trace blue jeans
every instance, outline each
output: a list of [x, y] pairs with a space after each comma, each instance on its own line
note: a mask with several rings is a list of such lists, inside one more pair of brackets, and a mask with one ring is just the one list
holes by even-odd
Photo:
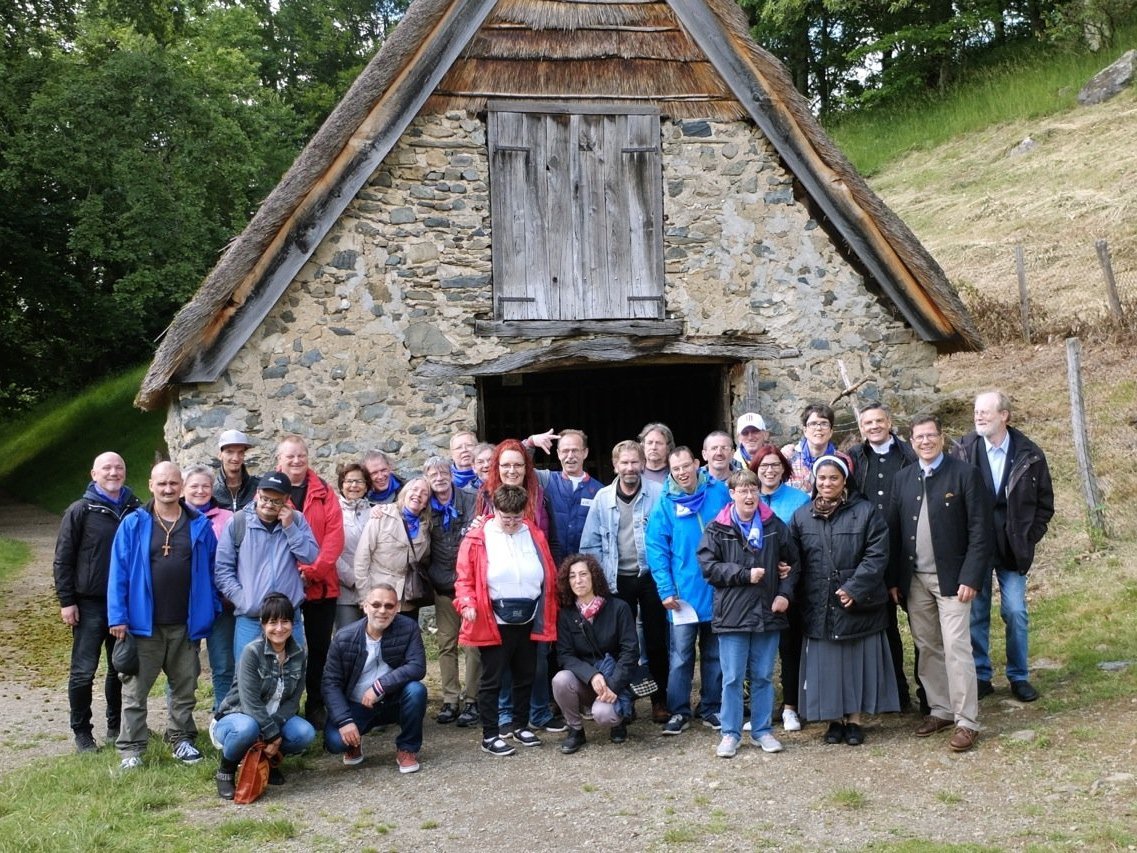
[[122, 684], [111, 662], [114, 639], [108, 632], [106, 599], [76, 598], [80, 622], [72, 629], [73, 639], [68, 687], [70, 710], [70, 726], [74, 733], [92, 733], [92, 702], [94, 678], [102, 655], [106, 657], [106, 673], [104, 681], [104, 690], [106, 702], [106, 721], [108, 729], [119, 729], [122, 700]]
[[[427, 691], [423, 682], [409, 682], [393, 694], [387, 694], [371, 708], [350, 700], [348, 705], [352, 720], [359, 730], [361, 737], [376, 726], [398, 723], [400, 732], [395, 741], [397, 749], [417, 753], [421, 749], [423, 737], [423, 723], [427, 705]], [[324, 734], [324, 746], [327, 751], [334, 754], [344, 753], [346, 749], [338, 728], [329, 717]]]
[[221, 703], [228, 694], [233, 683], [235, 668], [234, 645], [235, 617], [232, 611], [223, 610], [215, 619], [209, 636], [206, 643], [214, 696], [213, 711], [217, 711]]
[[[262, 629], [258, 618], [238, 615], [235, 620], [233, 647], [235, 659], [239, 659], [243, 650], [249, 643], [262, 637]], [[293, 630], [293, 636], [301, 647], [305, 647], [305, 642], [303, 621], [300, 609], [296, 608]]]
[[692, 716], [691, 697], [697, 641], [700, 651], [700, 699], [697, 713], [701, 717], [719, 713], [722, 693], [722, 671], [719, 658], [718, 636], [713, 633], [710, 621], [692, 624], [672, 625], [667, 696], [668, 711], [672, 714], [682, 714], [688, 718]]
[[[1006, 627], [1006, 675], [1010, 682], [1028, 679], [1028, 633], [1029, 621], [1025, 599], [1027, 576], [1013, 570], [998, 568], [993, 572], [997, 577], [1001, 594], [1000, 615]], [[987, 572], [984, 583], [971, 604], [970, 631], [973, 656], [978, 680], [991, 681], [993, 672], [989, 649], [992, 595], [992, 572]]]
[[[260, 727], [254, 718], [239, 712], [227, 714], [218, 721], [213, 735], [222, 743], [222, 754], [226, 760], [238, 762], [242, 759], [249, 748], [261, 735]], [[291, 716], [281, 727], [282, 742], [280, 748], [282, 755], [294, 755], [302, 753], [315, 739], [316, 733], [312, 725], [300, 716]]]
[[749, 674], [752, 730], [751, 737], [755, 738], [771, 732], [771, 720], [774, 702], [774, 688], [772, 678], [780, 640], [780, 631], [762, 632], [726, 632], [718, 635], [722, 675], [721, 725], [722, 734], [741, 738], [743, 703], [743, 683]]
[[[547, 642], [539, 642], [536, 651], [536, 663], [530, 697], [529, 725], [533, 728], [540, 728], [546, 725], [552, 720], [554, 715], [550, 706], [551, 700], [551, 693], [548, 661], [551, 644]], [[510, 726], [513, 722], [514, 716], [512, 712], [512, 675], [507, 667], [502, 673], [501, 684], [498, 698], [499, 726]]]

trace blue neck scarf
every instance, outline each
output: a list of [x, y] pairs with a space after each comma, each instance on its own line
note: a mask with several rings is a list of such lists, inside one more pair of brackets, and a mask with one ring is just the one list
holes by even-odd
[[404, 508], [401, 512], [404, 523], [406, 526], [409, 538], [412, 539], [416, 538], [419, 534], [421, 521], [419, 516], [412, 513]]
[[[800, 458], [802, 463], [809, 471], [812, 477], [813, 465], [818, 457], [814, 457], [810, 451], [807, 439], [802, 439], [800, 446]], [[832, 442], [829, 442], [820, 456], [835, 454], [836, 450]]]
[[455, 504], [454, 495], [452, 489], [450, 500], [445, 504], [441, 503], [436, 496], [432, 495], [430, 501], [431, 508], [436, 512], [441, 513], [442, 519], [442, 526], [444, 531], [449, 531], [451, 522], [460, 515]]
[[463, 488], [477, 479], [474, 468], [459, 469], [451, 462], [450, 470], [453, 484], [455, 488]]
[[379, 503], [387, 502], [394, 496], [395, 496], [403, 484], [394, 474], [390, 474], [389, 480], [387, 488], [380, 492], [374, 489], [367, 494], [368, 499], [374, 502]]
[[744, 462], [748, 464], [751, 460], [751, 456], [743, 444], [739, 441], [738, 449], [740, 454], [743, 458]]
[[761, 521], [760, 512], [757, 510], [749, 522], [744, 522], [737, 513], [736, 509], [732, 506], [730, 512], [732, 522], [737, 526], [749, 545], [756, 550], [761, 550], [763, 542], [763, 529]]
[[112, 497], [92, 481], [91, 485], [95, 492], [106, 502], [118, 509], [125, 505], [132, 495], [132, 493], [128, 486], [124, 485], [120, 491], [117, 499]]
[[701, 526], [703, 526], [703, 519], [698, 515], [705, 501], [708, 489], [709, 477], [705, 472], [699, 470], [696, 490], [690, 494], [685, 493], [669, 475], [669, 484], [672, 488], [673, 499], [678, 506], [676, 512], [677, 517], [685, 517], [691, 515], [697, 516]]

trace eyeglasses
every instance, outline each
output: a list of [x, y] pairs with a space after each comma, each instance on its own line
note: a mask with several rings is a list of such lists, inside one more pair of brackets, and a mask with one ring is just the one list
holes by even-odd
[[499, 468], [505, 470], [524, 470], [526, 466], [524, 463], [499, 463]]
[[268, 497], [264, 495], [260, 495], [258, 498], [263, 505], [278, 508], [282, 508], [287, 501], [287, 499], [277, 499]]
[[398, 603], [382, 602], [367, 602], [365, 606], [373, 610], [389, 611], [394, 610], [398, 607]]
[[912, 436], [912, 443], [923, 443], [932, 442], [940, 438], [941, 433], [937, 432], [935, 433], [930, 433]]
[[743, 486], [741, 487], [736, 487], [731, 491], [735, 494], [745, 496], [758, 494], [758, 488], [751, 486]]
[[757, 470], [762, 471], [780, 471], [784, 469], [781, 463], [764, 463], [757, 466]]
[[346, 479], [342, 482], [345, 487], [350, 486], [365, 486], [365, 481], [361, 479]]
[[831, 423], [826, 420], [821, 420], [817, 421], [810, 421], [805, 424], [806, 429], [827, 429], [831, 427]]

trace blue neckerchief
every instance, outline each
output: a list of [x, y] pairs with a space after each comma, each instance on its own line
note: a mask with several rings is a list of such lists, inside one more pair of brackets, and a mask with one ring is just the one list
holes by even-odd
[[[817, 459], [810, 454], [808, 443], [806, 439], [802, 439], [799, 450], [801, 462], [808, 470], [812, 476], [813, 465]], [[821, 455], [829, 455], [836, 454], [836, 450], [832, 442], [829, 442]]]
[[473, 482], [477, 479], [474, 468], [459, 469], [452, 462], [450, 468], [452, 481], [455, 488], [462, 488]]
[[389, 480], [387, 488], [381, 492], [374, 489], [367, 494], [368, 499], [376, 503], [381, 503], [389, 501], [392, 497], [396, 495], [403, 484], [394, 474], [390, 474]]
[[452, 489], [451, 498], [445, 505], [441, 503], [436, 496], [432, 495], [430, 501], [430, 505], [433, 510], [442, 514], [442, 526], [444, 531], [449, 531], [451, 521], [459, 517], [459, 512], [455, 504], [454, 495]]
[[416, 538], [419, 534], [421, 521], [420, 517], [410, 512], [406, 509], [401, 510], [403, 521], [406, 526], [409, 538], [412, 539]]
[[106, 502], [118, 509], [125, 505], [133, 494], [127, 485], [120, 490], [118, 499], [113, 498], [96, 484], [92, 481], [91, 486], [98, 495]]
[[475, 474], [475, 475], [470, 482], [470, 485], [475, 492], [481, 489], [484, 483], [482, 479]]
[[760, 512], [756, 510], [754, 515], [749, 522], [744, 522], [739, 516], [735, 508], [732, 506], [730, 512], [730, 516], [733, 522], [739, 529], [750, 546], [756, 550], [761, 550], [763, 543], [763, 530], [760, 516]]
[[699, 513], [706, 498], [711, 477], [704, 472], [699, 471], [696, 489], [692, 494], [685, 493], [669, 475], [668, 480], [668, 487], [670, 491], [670, 495], [678, 506], [676, 508], [676, 517], [680, 518], [692, 515], [697, 517], [701, 526], [703, 526], [703, 521]]
[[744, 461], [747, 465], [751, 460], [751, 455], [746, 449], [744, 445], [743, 446], [740, 441], [738, 449], [740, 453]]

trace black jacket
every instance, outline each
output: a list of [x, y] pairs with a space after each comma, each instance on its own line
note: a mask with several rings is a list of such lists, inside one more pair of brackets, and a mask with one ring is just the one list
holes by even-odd
[[[1002, 531], [1014, 563], [1013, 568], [1024, 574], [1031, 568], [1037, 544], [1047, 532], [1048, 524], [1054, 513], [1054, 495], [1051, 477], [1043, 451], [1020, 431], [1012, 427], [1007, 427], [1011, 436], [1013, 457], [1010, 461], [1010, 470], [1006, 478], [1006, 508]], [[986, 454], [986, 443], [977, 433], [971, 432], [952, 450], [955, 455], [977, 467], [980, 465], [978, 454]]]
[[[883, 515], [867, 500], [853, 491], [845, 503], [827, 519], [815, 514], [812, 502], [799, 508], [791, 519], [790, 530], [801, 558], [801, 577], [798, 590], [805, 635], [811, 638], [838, 641], [867, 636], [883, 630], [887, 625], [887, 611], [884, 606], [888, 599], [886, 582], [889, 554], [889, 531]], [[841, 588], [855, 601], [851, 608], [844, 608], [836, 594]]]
[[[954, 596], [960, 583], [979, 590], [992, 567], [992, 512], [990, 491], [982, 482], [979, 473], [972, 465], [945, 454], [940, 465], [927, 480], [928, 512], [940, 593], [944, 596]], [[916, 532], [924, 485], [923, 468], [918, 464], [904, 469], [894, 480], [889, 519], [891, 546], [888, 587], [898, 587], [906, 597], [916, 566]]]
[[616, 660], [615, 676], [607, 682], [610, 689], [618, 693], [626, 687], [639, 659], [639, 647], [635, 618], [626, 602], [614, 596], [607, 598], [588, 628], [595, 642], [589, 640], [581, 613], [575, 605], [559, 608], [557, 619], [557, 655], [561, 668], [568, 670], [584, 683], [588, 684], [598, 671], [596, 664], [606, 654], [611, 654]]
[[78, 598], [93, 598], [106, 599], [112, 543], [121, 520], [141, 505], [138, 499], [127, 489], [123, 490], [126, 498], [121, 507], [114, 506], [100, 496], [92, 482], [87, 488], [83, 497], [69, 506], [62, 519], [54, 557], [53, 570], [56, 593], [62, 607], [74, 606]]
[[[341, 629], [332, 638], [321, 682], [321, 690], [327, 710], [328, 720], [338, 728], [352, 721], [348, 703], [352, 689], [361, 676], [367, 659], [365, 629], [367, 621], [365, 617]], [[390, 671], [378, 680], [383, 690], [381, 698], [395, 695], [409, 682], [422, 680], [426, 673], [426, 655], [418, 623], [408, 616], [399, 613], [381, 637], [381, 654]]]
[[453, 501], [459, 516], [450, 520], [449, 529], [444, 529], [442, 522], [443, 514], [431, 506], [430, 511], [430, 561], [427, 571], [427, 576], [436, 593], [453, 598], [456, 575], [456, 565], [458, 550], [463, 536], [475, 516], [476, 493], [461, 489], [452, 489]]
[[259, 478], [249, 474], [247, 469], [243, 464], [242, 469], [242, 481], [240, 487], [234, 492], [228, 487], [223, 469], [219, 469], [214, 480], [213, 489], [213, 499], [218, 505], [231, 511], [236, 512], [248, 504], [253, 498], [259, 485]]
[[[911, 446], [892, 431], [893, 444], [889, 448], [885, 464], [881, 465], [877, 460], [878, 455], [867, 440], [849, 447], [848, 453], [854, 464], [850, 474], [852, 482], [856, 489], [886, 517], [890, 507], [892, 483], [898, 471], [918, 462], [918, 457]], [[871, 475], [873, 482], [868, 482]]]
[[[787, 613], [775, 613], [770, 609], [776, 596], [782, 595], [793, 605], [795, 588], [799, 570], [799, 554], [786, 526], [766, 505], [759, 503], [758, 510], [762, 524], [763, 540], [761, 550], [756, 550], [744, 539], [740, 530], [730, 519], [731, 504], [726, 505], [705, 529], [696, 554], [703, 576], [713, 588], [712, 627], [715, 633], [780, 631], [788, 627]], [[761, 581], [755, 585], [750, 582], [751, 568], [761, 567], [767, 570]], [[791, 564], [791, 572], [784, 580], [778, 577], [778, 562]]]

